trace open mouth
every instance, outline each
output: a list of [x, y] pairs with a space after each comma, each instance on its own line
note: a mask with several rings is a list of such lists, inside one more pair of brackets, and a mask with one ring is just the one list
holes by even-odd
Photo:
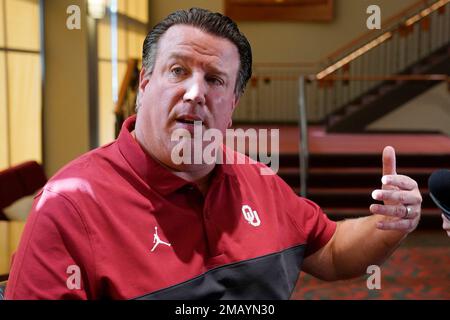
[[181, 123], [194, 125], [194, 121], [199, 121], [197, 120], [181, 119], [176, 119], [178, 120], [176, 121]]
[[191, 116], [181, 116], [176, 119], [177, 122], [190, 125], [194, 125], [196, 121], [197, 124], [203, 125], [203, 123], [201, 119], [197, 117]]

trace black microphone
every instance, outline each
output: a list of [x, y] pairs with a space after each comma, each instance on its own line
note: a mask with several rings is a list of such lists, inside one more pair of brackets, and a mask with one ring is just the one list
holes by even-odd
[[443, 169], [439, 169], [432, 173], [428, 181], [430, 196], [434, 202], [443, 212], [446, 217], [450, 220], [450, 170]]

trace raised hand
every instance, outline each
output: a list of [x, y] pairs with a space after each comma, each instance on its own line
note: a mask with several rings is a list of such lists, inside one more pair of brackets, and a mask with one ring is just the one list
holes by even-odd
[[396, 230], [403, 231], [408, 233], [414, 230], [417, 226], [419, 222], [421, 213], [421, 206], [422, 198], [416, 181], [405, 175], [398, 175], [396, 172], [396, 161], [394, 148], [388, 146], [383, 149], [383, 166], [382, 189], [377, 189], [372, 192], [372, 199], [383, 201], [385, 205], [375, 204], [370, 205], [370, 212], [374, 214], [378, 214], [391, 217], [377, 223], [377, 228], [384, 230]]

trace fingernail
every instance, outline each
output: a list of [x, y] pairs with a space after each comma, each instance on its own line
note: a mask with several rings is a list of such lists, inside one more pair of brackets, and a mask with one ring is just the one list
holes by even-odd
[[372, 193], [372, 195], [371, 195], [374, 200], [379, 200], [381, 198], [381, 194], [378, 190], [374, 190]]
[[388, 184], [388, 177], [387, 176], [383, 176], [381, 180], [383, 184]]
[[371, 207], [373, 208], [370, 208], [374, 211], [378, 211], [377, 212], [381, 211], [381, 206], [377, 204], [372, 204]]

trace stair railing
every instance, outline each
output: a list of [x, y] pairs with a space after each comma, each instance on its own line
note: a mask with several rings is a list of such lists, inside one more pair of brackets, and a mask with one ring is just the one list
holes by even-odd
[[333, 76], [346, 77], [344, 76], [361, 77], [369, 75], [389, 76], [399, 74], [420, 73], [420, 70], [406, 70], [409, 65], [450, 43], [450, 0], [421, 0], [382, 22], [383, 30], [371, 30], [316, 62], [290, 63], [255, 63], [253, 75], [234, 115], [235, 122], [258, 123], [296, 123], [299, 116], [298, 100], [299, 94], [298, 79], [299, 75], [315, 74], [317, 81], [306, 81], [306, 99], [308, 103], [308, 122], [318, 122], [327, 121], [327, 116], [379, 85], [381, 80], [377, 79], [361, 82], [330, 81]]
[[[311, 95], [309, 99], [311, 108], [317, 109], [320, 114], [318, 118], [329, 120], [328, 116], [355, 102], [363, 95], [374, 89], [381, 84], [383, 77], [405, 74], [421, 74], [420, 66], [414, 69], [408, 68], [415, 63], [450, 44], [450, 0], [440, 0], [438, 1], [420, 1], [405, 11], [391, 18], [385, 26], [382, 31], [373, 31], [339, 49], [328, 57], [329, 64], [315, 75], [317, 82], [312, 83]], [[364, 77], [368, 75], [378, 75], [364, 81], [357, 82], [335, 81], [329, 80], [336, 76], [343, 78], [348, 77]]]
[[299, 76], [299, 115], [298, 120], [300, 129], [299, 146], [300, 178], [300, 192], [301, 196], [306, 198], [308, 193], [308, 183], [309, 161], [308, 127], [307, 120], [307, 109], [305, 89], [306, 89], [305, 81], [305, 76]]
[[131, 58], [127, 63], [127, 67], [125, 75], [121, 83], [117, 102], [114, 108], [114, 113], [116, 117], [115, 130], [115, 134], [117, 138], [120, 131], [122, 124], [126, 118], [130, 116], [135, 113], [135, 104], [136, 98], [139, 79], [139, 67], [138, 69], [139, 60]]

